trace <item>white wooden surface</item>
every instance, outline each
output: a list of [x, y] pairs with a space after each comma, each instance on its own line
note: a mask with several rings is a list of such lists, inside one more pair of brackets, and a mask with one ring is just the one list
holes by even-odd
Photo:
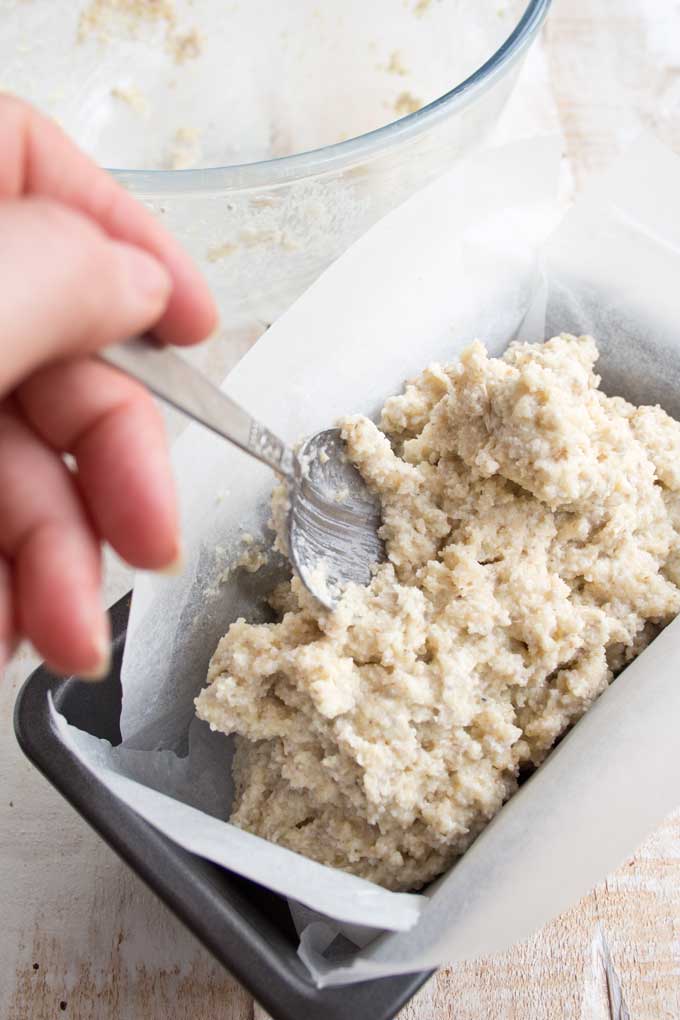
[[[10, 730], [15, 692], [34, 662], [24, 651], [8, 670], [0, 691], [0, 1020], [51, 1020], [63, 1016], [86, 1020], [178, 1020], [189, 1015], [198, 1020], [260, 1020], [265, 1015], [22, 758]], [[620, 988], [631, 1020], [680, 1019], [680, 809], [624, 865], [577, 905], [532, 938], [501, 956], [443, 970], [404, 1010], [401, 1020], [598, 1020], [626, 1015], [610, 1005]], [[646, 126], [680, 151], [680, 3], [676, 0], [556, 0], [542, 41], [505, 120], [507, 134], [546, 128], [560, 130], [564, 139], [566, 195], [590, 174], [602, 168]], [[129, 583], [124, 571], [112, 569], [106, 593], [112, 601]]]

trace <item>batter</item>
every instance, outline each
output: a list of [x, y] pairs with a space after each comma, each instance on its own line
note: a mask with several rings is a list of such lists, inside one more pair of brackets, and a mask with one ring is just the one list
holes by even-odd
[[430, 367], [384, 406], [379, 428], [362, 416], [341, 423], [350, 456], [381, 501], [388, 561], [378, 566], [369, 587], [347, 587], [334, 612], [323, 611], [295, 577], [270, 596], [280, 622], [258, 626], [237, 620], [220, 643], [210, 665], [207, 687], [196, 700], [197, 714], [215, 729], [238, 735], [232, 823], [315, 859], [397, 890], [415, 890], [445, 870], [461, 855], [516, 788], [521, 772], [540, 764], [561, 734], [580, 718], [615, 675], [680, 611], [680, 425], [658, 407], [636, 407], [600, 392], [593, 338], [563, 334], [541, 345], [514, 344], [497, 360], [476, 342], [453, 365]]

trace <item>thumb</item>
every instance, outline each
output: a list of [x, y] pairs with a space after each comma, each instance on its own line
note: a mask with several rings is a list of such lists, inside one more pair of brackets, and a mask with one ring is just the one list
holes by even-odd
[[152, 327], [162, 314], [170, 297], [171, 283], [168, 273], [153, 256], [132, 245], [111, 239], [87, 217], [46, 198], [28, 198], [0, 202], [0, 399], [42, 364], [78, 354], [89, 353]]

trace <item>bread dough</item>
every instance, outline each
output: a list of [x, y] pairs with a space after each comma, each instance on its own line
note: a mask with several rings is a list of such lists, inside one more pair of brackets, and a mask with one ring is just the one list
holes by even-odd
[[362, 416], [341, 423], [351, 457], [382, 502], [388, 562], [378, 566], [369, 587], [347, 587], [334, 613], [322, 610], [296, 578], [272, 594], [280, 622], [255, 626], [241, 619], [230, 627], [211, 660], [207, 687], [197, 699], [197, 714], [215, 729], [239, 735], [234, 767], [237, 791], [231, 820], [237, 825], [331, 866], [350, 871], [394, 890], [416, 889], [436, 876], [461, 855], [515, 789], [522, 772], [542, 761], [561, 734], [581, 716], [612, 679], [680, 609], [680, 426], [658, 407], [637, 407], [599, 392], [594, 340], [565, 334], [539, 345], [513, 344], [501, 359], [489, 358], [481, 343], [474, 343], [453, 366], [432, 366], [384, 406], [379, 428]]

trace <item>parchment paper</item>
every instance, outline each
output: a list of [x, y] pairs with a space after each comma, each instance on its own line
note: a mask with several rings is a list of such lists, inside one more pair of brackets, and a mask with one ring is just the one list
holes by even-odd
[[[620, 677], [492, 822], [458, 864], [421, 897], [390, 893], [264, 842], [221, 821], [230, 805], [229, 740], [192, 720], [193, 703], [217, 640], [237, 615], [255, 615], [258, 592], [270, 585], [277, 566], [252, 576], [235, 570], [222, 585], [218, 578], [241, 551], [239, 528], [263, 537], [271, 479], [267, 471], [199, 429], [189, 429], [175, 448], [187, 548], [187, 571], [175, 581], [141, 576], [136, 586], [124, 665], [123, 749], [113, 749], [54, 718], [64, 737], [111, 789], [178, 843], [301, 902], [291, 906], [301, 935], [300, 953], [318, 984], [341, 984], [501, 951], [547, 921], [615, 867], [680, 799], [680, 757], [676, 749], [680, 701], [680, 620], [673, 623]], [[228, 378], [228, 391], [289, 441], [328, 425], [342, 412], [376, 413], [384, 399], [431, 360], [449, 360], [477, 335], [496, 355], [514, 338], [539, 340], [561, 330], [591, 331], [599, 342], [604, 389], [638, 402], [658, 402], [680, 418], [680, 161], [651, 138], [642, 138], [627, 158], [588, 190], [549, 239], [546, 232], [554, 224], [558, 150], [550, 141], [517, 145], [477, 155], [394, 211], [342, 257], [265, 335]], [[318, 918], [317, 911], [352, 926]]]

